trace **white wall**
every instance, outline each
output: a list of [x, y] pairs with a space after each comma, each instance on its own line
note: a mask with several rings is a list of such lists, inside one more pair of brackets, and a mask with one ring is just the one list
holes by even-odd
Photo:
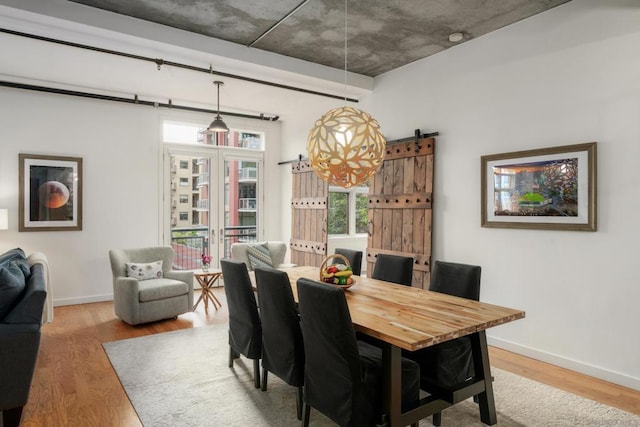
[[[46, 254], [51, 265], [54, 304], [62, 305], [112, 299], [111, 276], [108, 259], [108, 250], [112, 248], [140, 247], [162, 243], [161, 228], [162, 214], [161, 189], [162, 183], [160, 129], [162, 119], [172, 115], [168, 111], [154, 108], [74, 98], [10, 89], [0, 89], [3, 93], [0, 108], [0, 121], [3, 139], [0, 160], [0, 205], [9, 208], [11, 229], [0, 234], [0, 251], [19, 246], [27, 252], [40, 251]], [[83, 231], [18, 232], [18, 153], [76, 156], [83, 158]], [[265, 200], [265, 238], [274, 240], [280, 238], [280, 217], [276, 214], [283, 202], [277, 191], [274, 196]], [[274, 166], [277, 154], [266, 153], [265, 172], [268, 183], [277, 182], [278, 171]], [[256, 127], [269, 126], [276, 129], [270, 133], [279, 137], [278, 124], [256, 122]], [[275, 152], [279, 152], [280, 140], [269, 141]], [[229, 117], [227, 124], [232, 126], [240, 121]], [[173, 114], [174, 119], [186, 116]], [[245, 120], [245, 125], [253, 124]]]
[[[640, 5], [635, 0], [575, 0], [557, 8], [377, 78], [373, 93], [363, 105], [379, 120], [389, 139], [411, 136], [415, 128], [441, 132], [436, 140], [433, 239], [434, 259], [482, 265], [481, 300], [526, 310], [526, 319], [489, 330], [490, 343], [632, 387], [640, 390], [640, 340], [638, 336], [640, 288], [635, 269], [638, 256], [640, 198], [635, 198], [640, 148]], [[480, 227], [480, 156], [489, 154], [587, 142], [598, 141], [598, 232], [587, 232], [491, 229]]]
[[[434, 258], [482, 265], [482, 300], [526, 310], [528, 318], [488, 331], [492, 343], [638, 389], [640, 389], [640, 341], [637, 337], [639, 289], [634, 272], [639, 234], [637, 223], [638, 199], [634, 197], [640, 130], [640, 11], [636, 0], [574, 0], [565, 5], [377, 78], [374, 93], [360, 105], [378, 118], [389, 140], [412, 135], [415, 128], [441, 132], [437, 139], [434, 200]], [[158, 243], [159, 235], [159, 112], [153, 109], [0, 88], [0, 207], [10, 208], [10, 230], [0, 232], [0, 251], [17, 246], [46, 252], [53, 267], [54, 299], [62, 304], [109, 298], [111, 287], [107, 255], [108, 248]], [[479, 171], [481, 155], [591, 141], [598, 141], [599, 225], [597, 233], [493, 229], [480, 228]], [[63, 83], [145, 95], [201, 103], [211, 109], [214, 93], [210, 77], [164, 67], [160, 71], [95, 54], [1, 35], [0, 73], [3, 79], [22, 78], [47, 84]], [[280, 151], [269, 154], [267, 196], [272, 202], [266, 238], [289, 241], [290, 233], [290, 203], [291, 175], [288, 167], [275, 164], [306, 153], [306, 135], [313, 122], [328, 109], [341, 105], [339, 101], [253, 85], [246, 86], [228, 79], [221, 95], [222, 108], [280, 114]], [[84, 229], [80, 232], [17, 232], [18, 152], [79, 156], [84, 158]], [[206, 63], [211, 57], [194, 51], [98, 34], [71, 40], [154, 55], [196, 64]], [[17, 29], [47, 31], [46, 25], [31, 26], [18, 23]], [[52, 32], [52, 36], [69, 36], [61, 29]]]
[[[206, 124], [213, 119], [213, 115], [87, 99], [0, 87], [0, 207], [9, 209], [10, 230], [0, 232], [0, 251], [20, 246], [27, 252], [40, 251], [46, 254], [51, 264], [54, 302], [57, 306], [112, 299], [112, 289], [108, 253], [110, 248], [137, 247], [162, 243], [162, 164], [161, 123], [163, 119], [194, 121]], [[164, 66], [159, 70], [151, 64], [0, 33], [0, 80], [76, 90], [130, 98], [137, 93], [141, 99], [215, 109], [215, 76]], [[241, 113], [279, 115], [281, 120], [270, 122], [225, 116], [228, 126], [268, 131], [265, 158], [264, 239], [287, 241], [290, 227], [281, 214], [289, 215], [290, 185], [281, 188], [281, 174], [289, 168], [276, 164], [290, 156], [282, 147], [304, 139], [315, 110], [323, 111], [336, 100], [224, 78], [225, 84], [221, 91], [221, 110]], [[83, 157], [83, 231], [18, 232], [18, 153]], [[0, 6], [0, 27], [194, 65], [213, 63], [214, 55], [90, 28], [78, 28], [63, 21], [27, 14]], [[184, 42], [189, 36], [181, 33], [176, 35]], [[281, 231], [285, 223], [286, 236]]]
[[[9, 247], [22, 247], [26, 252], [43, 251], [51, 263], [54, 301], [58, 304], [107, 299], [112, 292], [107, 252], [109, 248], [154, 245], [158, 243], [158, 219], [160, 214], [158, 197], [159, 127], [156, 111], [133, 106], [114, 104], [13, 90], [1, 89], [0, 120], [3, 138], [0, 165], [0, 203], [10, 209], [10, 230], [2, 234], [1, 246], [3, 250]], [[18, 232], [18, 153], [77, 156], [83, 158], [83, 217], [83, 231], [39, 232]]]

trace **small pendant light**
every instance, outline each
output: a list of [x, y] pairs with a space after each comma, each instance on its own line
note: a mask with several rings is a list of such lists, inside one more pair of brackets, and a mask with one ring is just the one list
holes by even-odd
[[228, 132], [229, 129], [222, 119], [220, 115], [220, 103], [219, 99], [220, 91], [220, 86], [225, 84], [221, 81], [215, 81], [213, 82], [217, 87], [217, 114], [215, 118], [211, 123], [207, 129], [207, 131], [212, 132]]

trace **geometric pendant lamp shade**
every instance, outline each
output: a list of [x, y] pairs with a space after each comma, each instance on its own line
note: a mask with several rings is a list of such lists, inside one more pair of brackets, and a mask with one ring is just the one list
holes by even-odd
[[352, 107], [346, 106], [330, 110], [318, 119], [308, 135], [307, 150], [311, 166], [319, 177], [331, 184], [345, 188], [349, 188], [366, 182], [377, 172], [384, 160], [386, 145], [386, 139], [382, 134], [378, 122], [368, 113]]

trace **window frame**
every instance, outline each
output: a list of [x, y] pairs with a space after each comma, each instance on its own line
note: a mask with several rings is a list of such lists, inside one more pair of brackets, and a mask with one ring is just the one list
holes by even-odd
[[337, 237], [360, 237], [367, 234], [366, 232], [360, 233], [356, 233], [356, 204], [357, 200], [356, 195], [361, 194], [368, 194], [369, 189], [368, 186], [360, 186], [348, 188], [349, 189], [335, 186], [330, 186], [328, 191], [331, 193], [347, 193], [347, 234], [331, 234], [327, 226], [327, 232], [328, 238]]

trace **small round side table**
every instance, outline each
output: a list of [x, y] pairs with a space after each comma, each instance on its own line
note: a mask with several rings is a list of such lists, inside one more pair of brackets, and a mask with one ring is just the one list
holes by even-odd
[[222, 306], [222, 305], [213, 292], [214, 285], [222, 275], [221, 269], [209, 268], [208, 271], [199, 270], [192, 273], [201, 287], [201, 294], [193, 308], [194, 311], [201, 301], [204, 301], [205, 313], [208, 314], [208, 305], [210, 300], [216, 310]]

